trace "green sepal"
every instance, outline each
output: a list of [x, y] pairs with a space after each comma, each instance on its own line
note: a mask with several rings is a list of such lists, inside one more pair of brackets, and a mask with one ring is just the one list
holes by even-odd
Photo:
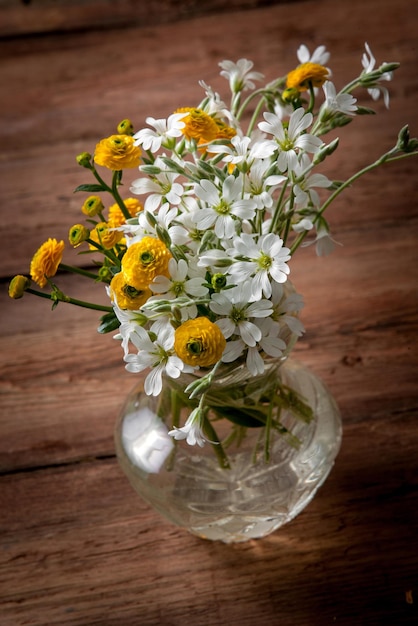
[[118, 329], [120, 325], [120, 322], [116, 316], [114, 312], [109, 312], [104, 315], [100, 318], [101, 324], [98, 326], [97, 331], [102, 334], [107, 334], [105, 333], [111, 332]]

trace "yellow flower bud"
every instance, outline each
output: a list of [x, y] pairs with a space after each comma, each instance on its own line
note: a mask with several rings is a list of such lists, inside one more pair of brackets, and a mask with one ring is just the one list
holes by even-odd
[[81, 209], [84, 214], [90, 217], [94, 217], [100, 213], [104, 210], [104, 206], [100, 197], [93, 195], [87, 198], [83, 204]]
[[226, 341], [219, 327], [215, 324], [205, 317], [200, 317], [186, 321], [175, 330], [174, 350], [179, 358], [188, 365], [206, 367], [214, 365], [221, 357], [226, 345]]
[[300, 95], [300, 90], [293, 87], [284, 90], [282, 94], [282, 98], [284, 102], [289, 103], [293, 102], [299, 99]]
[[[90, 233], [90, 239], [98, 244], [102, 247], [109, 250], [122, 240], [124, 236], [122, 232], [116, 230], [112, 230], [106, 222], [100, 222]], [[90, 249], [94, 250], [98, 248], [90, 243]]]
[[69, 233], [69, 242], [73, 247], [77, 247], [88, 239], [90, 235], [90, 230], [81, 224], [76, 224], [70, 228]]
[[25, 276], [21, 275], [16, 275], [11, 281], [9, 285], [8, 292], [9, 296], [13, 299], [18, 299], [23, 297], [25, 290], [29, 287], [31, 282], [29, 278]]
[[118, 134], [120, 134], [133, 135], [134, 131], [134, 128], [132, 123], [130, 119], [124, 119], [118, 124], [117, 129]]
[[139, 166], [140, 161], [141, 151], [139, 147], [134, 145], [134, 138], [128, 135], [121, 134], [117, 135], [113, 135], [100, 141], [97, 145], [95, 150], [94, 161], [98, 164], [114, 171], [120, 171], [126, 168], [134, 168]]
[[91, 169], [92, 165], [91, 164], [92, 156], [91, 154], [87, 152], [83, 152], [76, 157], [76, 159], [80, 166], [84, 167], [88, 169]]

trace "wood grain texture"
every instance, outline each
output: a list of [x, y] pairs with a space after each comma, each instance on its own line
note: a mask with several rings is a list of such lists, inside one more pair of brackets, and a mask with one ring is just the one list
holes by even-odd
[[[85, 178], [73, 156], [90, 149], [124, 117], [132, 117], [140, 127], [147, 115], [165, 116], [178, 106], [200, 101], [199, 78], [223, 90], [216, 63], [225, 58], [250, 57], [269, 78], [292, 67], [299, 43], [313, 47], [324, 42], [332, 53], [330, 65], [341, 84], [359, 67], [364, 41], [368, 41], [378, 60], [399, 60], [402, 64], [392, 85], [389, 112], [378, 102], [379, 117], [359, 120], [341, 131], [342, 147], [333, 162], [325, 163], [327, 174], [344, 178], [394, 144], [399, 128], [409, 122], [412, 135], [418, 136], [417, 17], [408, 0], [337, 3], [332, 0], [309, 0], [240, 12], [216, 14], [154, 27], [78, 32], [0, 41], [1, 122], [0, 185], [1, 236], [0, 353], [0, 626], [329, 626], [413, 626], [418, 624], [418, 343], [418, 216], [417, 159], [390, 165], [357, 182], [329, 213], [334, 236], [341, 244], [330, 258], [318, 259], [311, 248], [301, 250], [292, 262], [292, 280], [307, 302], [302, 317], [308, 330], [296, 349], [296, 356], [323, 378], [340, 405], [344, 424], [343, 446], [331, 475], [307, 509], [291, 523], [264, 540], [231, 546], [199, 540], [165, 522], [135, 495], [114, 459], [113, 424], [126, 394], [138, 379], [124, 371], [118, 341], [96, 334], [97, 313], [61, 305], [52, 314], [46, 301], [26, 296], [18, 303], [7, 298], [7, 277], [26, 272], [32, 252], [48, 236], [66, 237], [69, 224], [79, 221], [81, 198], [71, 192]], [[76, 276], [59, 276], [60, 286], [73, 297], [87, 297], [91, 284]], [[96, 294], [107, 301], [100, 285]]]

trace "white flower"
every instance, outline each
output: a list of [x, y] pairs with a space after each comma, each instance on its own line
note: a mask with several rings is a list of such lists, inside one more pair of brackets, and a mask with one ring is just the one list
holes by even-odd
[[153, 126], [155, 130], [144, 128], [134, 134], [135, 145], [141, 145], [146, 150], [150, 150], [154, 153], [158, 151], [163, 143], [169, 138], [178, 137], [182, 135], [182, 130], [185, 124], [181, 120], [188, 114], [184, 112], [170, 115], [167, 119], [156, 119], [152, 117], [147, 117], [146, 120], [147, 124]]
[[146, 178], [140, 178], [133, 181], [130, 188], [131, 192], [137, 195], [141, 195], [146, 193], [150, 194], [146, 199], [144, 205], [144, 209], [152, 213], [156, 211], [162, 202], [168, 202], [173, 205], [180, 204], [184, 191], [183, 186], [179, 183], [174, 182], [179, 175], [178, 173], [174, 173], [169, 171], [165, 171], [165, 165], [158, 157], [155, 162], [156, 167], [161, 167], [162, 171], [160, 173], [153, 175], [152, 179]]
[[158, 238], [157, 229], [167, 233], [172, 244], [177, 245], [182, 245], [187, 243], [189, 237], [187, 230], [176, 222], [178, 215], [178, 208], [170, 206], [168, 202], [162, 205], [158, 211], [153, 216], [151, 223], [148, 220], [148, 212], [144, 210], [138, 217], [138, 227], [131, 226], [130, 230], [133, 237], [132, 243], [136, 240], [142, 239], [145, 235], [150, 234]]
[[198, 84], [205, 90], [208, 101], [204, 111], [210, 115], [214, 114], [218, 114], [226, 118], [231, 122], [233, 121], [233, 117], [226, 105], [221, 99], [218, 93], [216, 92], [202, 80]]
[[253, 236], [243, 233], [240, 237], [234, 238], [233, 247], [228, 253], [247, 260], [237, 260], [228, 268], [228, 272], [234, 281], [239, 284], [245, 282], [250, 285], [250, 301], [259, 300], [263, 295], [267, 298], [271, 297], [272, 290], [270, 278], [279, 283], [285, 282], [290, 271], [287, 263], [290, 259], [289, 249], [283, 246], [283, 241], [278, 235], [271, 233], [263, 235], [256, 241]]
[[265, 299], [261, 299], [256, 302], [250, 302], [250, 287], [247, 283], [212, 295], [210, 306], [211, 310], [218, 315], [225, 316], [218, 320], [216, 322], [226, 339], [230, 338], [233, 334], [239, 335], [247, 346], [255, 346], [257, 342], [261, 339], [262, 334], [260, 330], [250, 319], [266, 317], [272, 313], [271, 303]]
[[339, 112], [348, 115], [354, 115], [357, 110], [356, 104], [357, 100], [350, 93], [336, 93], [336, 89], [333, 83], [327, 80], [323, 85], [323, 89], [326, 100], [323, 106], [326, 109], [333, 112]]
[[[390, 98], [388, 89], [378, 84], [381, 80], [390, 81], [393, 77], [393, 72], [385, 72], [378, 78], [373, 86], [367, 90], [374, 101], [378, 100], [382, 92], [386, 108], [389, 108], [389, 98]], [[362, 64], [364, 69], [363, 74], [369, 74], [374, 71], [376, 60], [371, 51], [370, 48], [366, 41], [365, 46], [365, 51], [362, 57]]]
[[233, 164], [246, 163], [251, 166], [255, 159], [261, 159], [271, 156], [275, 150], [275, 146], [271, 147], [267, 146], [265, 141], [253, 141], [250, 137], [246, 136], [241, 137], [237, 135], [232, 138], [228, 144], [212, 144], [208, 149], [209, 152], [214, 153], [225, 154], [223, 161]]
[[[146, 320], [145, 316], [134, 311], [121, 309], [114, 303], [113, 308], [114, 312], [120, 323], [118, 332], [113, 338], [122, 340], [121, 344], [124, 351], [124, 358], [129, 354], [129, 345], [132, 340], [132, 337], [138, 333], [142, 334], [143, 329], [140, 323], [140, 317], [142, 321]], [[109, 288], [107, 288], [108, 293], [109, 295]]]
[[287, 170], [292, 171], [297, 167], [298, 159], [298, 152], [301, 150], [312, 153], [317, 152], [323, 142], [320, 138], [304, 132], [312, 124], [313, 118], [311, 113], [305, 113], [302, 106], [293, 112], [290, 117], [288, 128], [284, 126], [280, 118], [275, 114], [268, 112], [264, 113], [265, 122], [260, 122], [258, 126], [263, 131], [274, 136], [275, 140], [268, 141], [265, 143], [274, 145], [279, 151], [277, 162], [278, 169], [283, 172]]
[[253, 62], [244, 58], [242, 58], [235, 63], [226, 59], [218, 64], [222, 69], [220, 75], [229, 80], [230, 88], [232, 93], [236, 93], [242, 91], [255, 88], [254, 80], [260, 80], [264, 77], [260, 72], [252, 71]]
[[315, 243], [316, 253], [320, 257], [329, 255], [334, 249], [336, 244], [341, 245], [341, 244], [332, 238], [328, 230], [325, 226], [323, 226], [318, 228], [315, 240], [313, 241], [302, 243], [302, 246], [305, 247]]
[[149, 303], [163, 295], [164, 299], [171, 300], [184, 296], [190, 298], [190, 306], [182, 307], [181, 309], [182, 319], [193, 318], [197, 317], [197, 308], [192, 298], [200, 299], [207, 295], [209, 289], [203, 284], [205, 281], [205, 272], [195, 267], [190, 269], [197, 275], [193, 277], [189, 277], [189, 267], [187, 261], [181, 258], [178, 262], [174, 259], [170, 259], [168, 269], [170, 274], [169, 278], [161, 275], [156, 277], [150, 285], [151, 291], [161, 296], [149, 298]]
[[144, 389], [146, 394], [155, 396], [159, 395], [162, 389], [162, 375], [165, 371], [169, 377], [178, 378], [182, 372], [187, 368], [181, 359], [175, 355], [173, 348], [174, 344], [174, 328], [166, 326], [161, 331], [155, 341], [151, 340], [148, 332], [142, 328], [137, 329], [136, 335], [131, 336], [131, 340], [138, 350], [138, 354], [129, 354], [125, 356], [126, 368], [128, 372], [137, 373], [149, 368], [152, 368], [145, 380]]
[[311, 173], [312, 169], [312, 164], [309, 158], [305, 153], [301, 157], [297, 167], [295, 170], [295, 174], [298, 180], [297, 184], [293, 188], [293, 192], [295, 196], [295, 204], [299, 207], [308, 206], [309, 203], [315, 207], [320, 205], [320, 197], [314, 188], [327, 188], [332, 185], [332, 181], [328, 179], [325, 175], [317, 173]]
[[319, 64], [324, 66], [328, 61], [330, 57], [330, 53], [326, 49], [324, 45], [317, 47], [311, 55], [309, 50], [305, 44], [301, 44], [297, 51], [297, 56], [300, 63], [305, 63], [309, 62]]
[[250, 170], [246, 175], [245, 180], [245, 191], [256, 203], [258, 209], [266, 208], [269, 209], [273, 206], [273, 195], [275, 191], [283, 182], [287, 180], [287, 177], [280, 175], [271, 175], [266, 177], [265, 174], [271, 166], [270, 161], [263, 159], [255, 161]]
[[174, 447], [174, 443], [168, 435], [168, 429], [160, 418], [148, 408], [145, 407], [127, 415], [123, 421], [121, 434], [123, 445], [127, 455], [133, 464], [148, 473], [158, 473], [170, 453]]
[[172, 437], [177, 440], [185, 439], [189, 445], [199, 445], [201, 448], [207, 440], [203, 434], [202, 417], [202, 412], [199, 408], [195, 408], [191, 413], [183, 427], [176, 427], [168, 433]]
[[199, 209], [193, 213], [193, 218], [197, 226], [201, 230], [205, 230], [214, 226], [215, 233], [218, 238], [231, 238], [235, 232], [235, 222], [236, 218], [247, 219], [251, 219], [255, 213], [256, 204], [254, 200], [246, 199], [242, 199], [242, 191], [243, 183], [241, 179], [231, 175], [224, 180], [221, 191], [212, 181], [204, 179], [200, 183], [195, 185], [195, 193], [205, 204], [204, 208]]

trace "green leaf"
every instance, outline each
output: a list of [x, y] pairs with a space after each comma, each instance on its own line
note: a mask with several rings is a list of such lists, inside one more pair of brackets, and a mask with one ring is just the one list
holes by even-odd
[[102, 185], [98, 184], [80, 184], [74, 191], [74, 193], [81, 191], [86, 192], [90, 192], [92, 193], [105, 191], [105, 189]]
[[97, 331], [102, 334], [107, 334], [105, 333], [111, 332], [118, 329], [120, 325], [120, 323], [114, 312], [109, 312], [100, 318], [101, 323], [98, 327]]

